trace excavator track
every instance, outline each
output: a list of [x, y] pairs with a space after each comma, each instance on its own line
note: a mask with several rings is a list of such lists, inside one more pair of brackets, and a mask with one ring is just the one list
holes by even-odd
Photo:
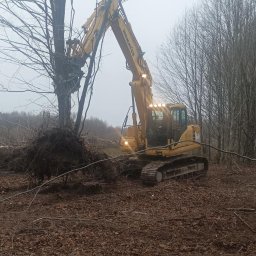
[[193, 156], [190, 157], [181, 157], [169, 160], [163, 161], [155, 161], [150, 163], [143, 167], [141, 174], [141, 178], [144, 184], [150, 185], [154, 185], [164, 180], [180, 178], [184, 178], [192, 176], [202, 176], [206, 175], [208, 168], [208, 160], [203, 157]]

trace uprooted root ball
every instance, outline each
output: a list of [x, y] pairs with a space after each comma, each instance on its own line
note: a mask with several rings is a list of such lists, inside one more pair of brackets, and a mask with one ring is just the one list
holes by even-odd
[[[103, 179], [106, 181], [114, 181], [117, 175], [115, 166], [110, 163], [107, 156], [91, 150], [85, 146], [84, 142], [71, 131], [54, 128], [56, 129], [48, 130], [36, 138], [27, 149], [26, 159], [30, 175], [35, 178], [37, 182], [42, 182], [45, 177], [50, 178], [67, 172], [71, 170], [91, 164], [90, 168], [84, 168], [83, 172], [92, 172], [97, 179]], [[92, 163], [105, 159], [107, 161], [103, 161], [96, 165], [92, 164]]]

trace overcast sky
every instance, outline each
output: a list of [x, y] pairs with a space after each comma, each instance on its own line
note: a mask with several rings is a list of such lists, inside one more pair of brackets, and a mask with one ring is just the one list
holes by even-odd
[[[113, 125], [121, 125], [128, 109], [131, 104], [130, 87], [128, 85], [132, 78], [132, 74], [125, 68], [125, 59], [119, 47], [111, 30], [107, 34], [104, 42], [103, 57], [100, 70], [96, 79], [92, 101], [89, 112], [89, 116], [97, 117]], [[187, 9], [200, 2], [200, 0], [129, 0], [124, 3], [124, 7], [135, 34], [145, 54], [145, 58], [148, 63], [153, 76], [155, 72], [154, 67], [156, 63], [156, 58], [160, 47], [173, 27], [177, 24], [184, 14]], [[38, 95], [22, 94], [9, 94], [0, 92], [0, 112], [21, 111], [38, 112], [40, 108], [35, 104], [31, 103], [32, 99], [38, 98]], [[95, 4], [95, 0], [74, 0], [76, 15], [75, 26], [80, 27], [84, 23], [93, 11]], [[22, 68], [19, 67], [14, 70], [0, 62], [0, 81], [4, 84], [8, 83], [9, 88], [14, 88], [16, 82], [9, 78], [15, 73], [25, 77], [33, 78], [34, 74], [23, 73]], [[44, 81], [42, 82], [45, 88], [51, 88], [50, 82]], [[8, 78], [4, 77], [7, 73]]]

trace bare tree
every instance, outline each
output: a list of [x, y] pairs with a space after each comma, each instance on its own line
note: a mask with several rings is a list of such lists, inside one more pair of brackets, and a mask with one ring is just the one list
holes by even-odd
[[158, 61], [159, 65], [159, 78], [157, 83], [157, 87], [159, 91], [166, 95], [168, 100], [178, 102], [182, 102], [186, 104], [194, 121], [198, 123], [202, 128], [203, 120], [203, 100], [205, 80], [205, 56], [202, 50], [203, 44], [200, 32], [200, 16], [196, 9], [185, 16], [184, 21], [175, 30], [173, 34], [169, 37], [167, 41], [162, 47]]
[[[66, 0], [4, 0], [0, 2], [1, 15], [0, 16], [0, 25], [3, 29], [0, 39], [1, 44], [0, 55], [1, 59], [12, 63], [22, 65], [32, 70], [41, 76], [51, 78], [53, 86], [53, 92], [56, 95], [58, 103], [59, 125], [62, 128], [71, 128], [71, 97], [73, 93], [78, 92], [83, 75], [86, 73], [86, 79], [82, 95], [82, 99], [78, 99], [79, 103], [78, 117], [76, 123], [76, 132], [78, 132], [82, 118], [83, 109], [85, 102], [84, 97], [86, 96], [89, 85], [94, 74], [95, 60], [98, 44], [95, 48], [92, 54], [91, 63], [88, 70], [83, 73], [80, 69], [75, 69], [68, 55], [68, 45], [65, 43], [72, 38], [74, 14], [73, 0], [69, 1], [71, 13], [68, 17], [70, 20], [66, 21], [68, 26], [65, 25]], [[43, 93], [49, 93], [35, 86], [30, 91]]]

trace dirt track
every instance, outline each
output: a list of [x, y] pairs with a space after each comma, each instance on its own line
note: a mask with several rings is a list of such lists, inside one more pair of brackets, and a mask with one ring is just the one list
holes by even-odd
[[[34, 194], [23, 195], [11, 200], [0, 203], [0, 255], [160, 255], [256, 255], [256, 211], [252, 210], [256, 208], [256, 168], [238, 168], [232, 171], [216, 166], [211, 166], [208, 177], [198, 181], [168, 181], [154, 187], [144, 187], [137, 181], [120, 180], [117, 184], [105, 187], [101, 193], [94, 195], [86, 195], [81, 191], [76, 190], [62, 191], [64, 190], [39, 194], [28, 211], [26, 210]], [[0, 190], [2, 194], [1, 199], [25, 189], [26, 183], [23, 176], [6, 176], [0, 176]], [[228, 208], [244, 208], [238, 210]], [[250, 207], [251, 211], [243, 211]]]

